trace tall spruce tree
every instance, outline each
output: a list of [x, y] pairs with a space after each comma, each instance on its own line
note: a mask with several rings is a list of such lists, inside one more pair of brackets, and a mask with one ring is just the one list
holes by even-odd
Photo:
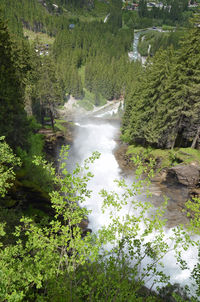
[[23, 44], [19, 45], [11, 40], [8, 30], [4, 23], [0, 19], [0, 109], [0, 136], [3, 135], [6, 137], [6, 141], [13, 147], [20, 145], [25, 145], [26, 140], [26, 136], [28, 129], [28, 124], [25, 110], [24, 109], [25, 78], [27, 73], [30, 68], [26, 54], [25, 45]]
[[56, 71], [54, 63], [51, 57], [45, 56], [42, 62], [40, 69], [40, 74], [39, 79], [37, 85], [37, 96], [40, 102], [41, 117], [41, 121], [43, 125], [44, 123], [44, 119], [45, 115], [49, 116], [51, 121], [51, 125], [54, 130], [54, 126], [55, 106], [58, 105], [62, 100], [62, 94], [60, 85], [58, 79], [56, 75]]

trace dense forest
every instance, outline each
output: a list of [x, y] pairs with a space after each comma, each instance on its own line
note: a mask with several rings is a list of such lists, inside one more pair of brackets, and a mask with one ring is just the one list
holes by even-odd
[[195, 148], [197, 141], [199, 130], [199, 101], [198, 97], [199, 91], [199, 75], [200, 53], [199, 55], [200, 32], [198, 28], [189, 31], [185, 37], [180, 49], [176, 51], [172, 48], [158, 51], [154, 57], [148, 61], [145, 69], [143, 69], [138, 82], [134, 87], [132, 86], [126, 97], [126, 106], [123, 129], [124, 137], [127, 141], [164, 148], [171, 148], [183, 146], [186, 147], [191, 146]]
[[[199, 93], [200, 85], [200, 41], [199, 14], [190, 22], [193, 11], [188, 9], [188, 2], [179, 0], [164, 1], [165, 7], [148, 10], [146, 1], [139, 0], [137, 11], [128, 11], [120, 0], [103, 1], [97, 0], [51, 0], [45, 1], [27, 0], [1, 0], [0, 5], [0, 237], [0, 301], [122, 301], [199, 301], [200, 293], [200, 265], [198, 259], [191, 273], [191, 280], [195, 285], [193, 290], [170, 283], [169, 276], [162, 271], [161, 259], [174, 247], [177, 263], [183, 271], [188, 266], [181, 254], [183, 249], [187, 250], [191, 244], [199, 248], [199, 243], [194, 242], [189, 235], [194, 232], [199, 233], [199, 203], [188, 203], [189, 209], [195, 212], [188, 232], [181, 226], [174, 228], [167, 241], [164, 235], [163, 209], [159, 207], [153, 215], [148, 216], [150, 205], [136, 201], [135, 192], [140, 192], [147, 182], [140, 180], [129, 189], [121, 180], [117, 185], [125, 190], [122, 196], [102, 190], [101, 195], [104, 200], [104, 212], [112, 205], [113, 209], [110, 213], [111, 223], [95, 233], [84, 232], [82, 226], [87, 221], [88, 209], [78, 206], [90, 195], [87, 184], [92, 176], [88, 165], [100, 157], [97, 151], [85, 163], [84, 168], [77, 166], [71, 175], [63, 164], [55, 166], [45, 154], [43, 129], [55, 134], [59, 130], [56, 109], [64, 104], [70, 95], [79, 100], [80, 104], [87, 107], [89, 94], [94, 106], [100, 106], [111, 100], [124, 100], [125, 107], [122, 120], [122, 140], [135, 146], [169, 149], [180, 147], [199, 148], [200, 121]], [[178, 30], [165, 33], [149, 34], [146, 40], [152, 44], [152, 50], [144, 66], [140, 61], [131, 61], [128, 56], [134, 36], [133, 29], [149, 27], [155, 25], [176, 26]], [[133, 207], [138, 214], [128, 215], [123, 222], [120, 215], [121, 207], [127, 205], [128, 198], [134, 198]], [[47, 34], [52, 39], [50, 43], [29, 37], [33, 34]], [[67, 157], [64, 146], [60, 155], [60, 162]], [[151, 280], [151, 286], [146, 287], [146, 280]], [[148, 259], [146, 266], [142, 265], [144, 259]], [[111, 249], [106, 250], [106, 245], [112, 245]], [[141, 222], [144, 228], [140, 229]], [[106, 15], [108, 20], [104, 22]], [[151, 166], [148, 171], [152, 172]]]

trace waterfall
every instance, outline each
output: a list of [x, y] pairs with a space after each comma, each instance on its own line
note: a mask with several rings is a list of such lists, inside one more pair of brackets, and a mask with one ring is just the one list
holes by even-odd
[[106, 23], [110, 15], [110, 13], [105, 17], [104, 22], [105, 23]]
[[[100, 190], [103, 189], [110, 191], [114, 191], [120, 194], [122, 189], [119, 189], [117, 185], [114, 181], [116, 179], [121, 179], [122, 173], [116, 160], [113, 151], [117, 145], [116, 139], [119, 132], [120, 125], [99, 118], [96, 123], [94, 119], [83, 120], [76, 123], [77, 128], [74, 142], [69, 152], [69, 160], [68, 167], [72, 170], [76, 162], [82, 164], [85, 159], [91, 156], [92, 152], [97, 151], [101, 153], [100, 159], [91, 165], [91, 171], [95, 176], [88, 182], [88, 189], [92, 191], [91, 197], [87, 199], [83, 205], [89, 210], [91, 210], [91, 214], [89, 216], [89, 226], [95, 233], [103, 226], [109, 223], [110, 219], [108, 214], [103, 214], [101, 210], [102, 204], [102, 199], [99, 194]], [[186, 285], [191, 283], [189, 279], [190, 274], [190, 270], [183, 271], [177, 267], [177, 266], [173, 251], [172, 251], [166, 255], [164, 259], [165, 266], [164, 270], [166, 274], [170, 275], [172, 283], [181, 283], [181, 285]], [[192, 247], [188, 252], [184, 252], [184, 258], [192, 269], [197, 258], [197, 251]], [[120, 213], [122, 216], [129, 212], [131, 208], [129, 204], [123, 207]], [[130, 184], [135, 180], [133, 175], [132, 179], [129, 177], [125, 180]], [[171, 230], [166, 228], [166, 236], [171, 234]], [[143, 261], [142, 265], [145, 267], [148, 263]], [[145, 284], [150, 287], [152, 285], [148, 282]], [[145, 227], [141, 223], [141, 229]], [[170, 212], [166, 214], [170, 215]]]
[[148, 49], [148, 56], [150, 54], [151, 46], [151, 44], [149, 44]]

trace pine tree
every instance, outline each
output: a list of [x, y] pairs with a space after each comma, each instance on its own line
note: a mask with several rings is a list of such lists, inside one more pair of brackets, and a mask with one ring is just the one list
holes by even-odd
[[193, 148], [198, 140], [200, 124], [199, 120], [200, 114], [200, 105], [199, 101], [200, 87], [200, 52], [199, 48], [200, 42], [200, 30], [197, 28], [189, 31], [182, 44], [181, 49], [175, 52], [171, 49], [165, 51], [161, 51], [156, 54], [153, 60], [149, 62], [136, 86], [130, 92], [126, 99], [125, 108], [125, 113], [123, 121], [123, 134], [125, 139], [129, 142], [135, 142], [165, 148], [172, 148], [175, 146], [187, 146], [192, 145]]
[[20, 45], [12, 41], [8, 32], [7, 28], [0, 19], [0, 87], [0, 135], [6, 136], [6, 141], [13, 147], [25, 144], [26, 140], [26, 134], [28, 130], [28, 124], [25, 111], [24, 110], [24, 103], [25, 83], [24, 83], [28, 70], [31, 68], [29, 62], [28, 58], [26, 55], [25, 45]]
[[42, 64], [40, 68], [40, 77], [37, 84], [38, 98], [40, 102], [41, 112], [41, 120], [43, 124], [44, 122], [44, 117], [46, 111], [49, 116], [50, 116], [52, 129], [54, 129], [55, 106], [62, 102], [62, 95], [60, 85], [58, 79], [56, 75], [56, 71], [54, 63], [51, 57], [50, 57], [45, 56], [43, 60]]

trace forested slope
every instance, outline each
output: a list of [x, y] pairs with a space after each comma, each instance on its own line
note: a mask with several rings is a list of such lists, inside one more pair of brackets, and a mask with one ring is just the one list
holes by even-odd
[[184, 147], [191, 146], [195, 147], [196, 143], [196, 136], [199, 131], [199, 116], [200, 112], [199, 101], [200, 73], [199, 75], [200, 65], [200, 53], [199, 49], [200, 37], [200, 31], [198, 27], [189, 31], [182, 42], [182, 46], [177, 52], [172, 48], [165, 50], [160, 50], [154, 57], [147, 62], [147, 66], [143, 70], [141, 75], [138, 79], [137, 85], [131, 88], [126, 97], [126, 106], [123, 125], [123, 132], [125, 140], [131, 143], [139, 143], [143, 145], [148, 145], [165, 148], [170, 148], [184, 146]]

